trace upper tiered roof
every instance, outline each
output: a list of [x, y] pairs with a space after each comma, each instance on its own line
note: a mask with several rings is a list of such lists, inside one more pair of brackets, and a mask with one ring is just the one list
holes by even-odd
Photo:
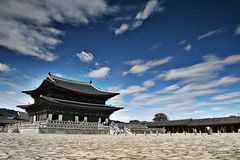
[[46, 84], [52, 84], [59, 87], [72, 91], [76, 92], [90, 95], [94, 95], [103, 96], [112, 97], [119, 94], [120, 93], [116, 93], [102, 90], [94, 86], [91, 81], [88, 83], [76, 81], [70, 80], [55, 76], [50, 73], [49, 73], [47, 77], [42, 83], [39, 87], [33, 90], [27, 90], [22, 92], [30, 95], [35, 94], [35, 93], [40, 91]]

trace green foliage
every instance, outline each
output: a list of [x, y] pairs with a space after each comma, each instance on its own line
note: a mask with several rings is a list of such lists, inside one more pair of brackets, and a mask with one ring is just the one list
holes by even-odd
[[130, 120], [129, 123], [134, 122], [141, 122], [138, 120]]
[[159, 121], [168, 121], [168, 118], [166, 114], [162, 113], [159, 113], [155, 114], [155, 115], [153, 119], [153, 121], [156, 121], [154, 122]]
[[0, 108], [0, 117], [13, 117], [17, 115], [17, 112], [16, 111], [3, 108]]

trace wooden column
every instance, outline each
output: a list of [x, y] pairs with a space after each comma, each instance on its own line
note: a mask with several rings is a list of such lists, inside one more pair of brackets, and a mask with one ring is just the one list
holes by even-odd
[[84, 116], [84, 122], [87, 122], [87, 116]]
[[48, 114], [48, 120], [52, 120], [52, 114]]
[[79, 122], [77, 121], [79, 121], [79, 116], [75, 116], [75, 121]]
[[58, 120], [61, 121], [62, 121], [63, 117], [63, 115], [61, 114], [58, 115]]

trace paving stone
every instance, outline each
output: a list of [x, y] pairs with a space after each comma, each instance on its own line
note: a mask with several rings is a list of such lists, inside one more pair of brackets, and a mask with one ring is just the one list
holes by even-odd
[[240, 159], [240, 134], [223, 134], [220, 136], [216, 134], [209, 136], [205, 135], [201, 136], [201, 135], [194, 136], [190, 134], [185, 136], [182, 134], [174, 134], [173, 136], [165, 135], [146, 135], [148, 136], [140, 135], [135, 136], [133, 135], [87, 135], [75, 135], [53, 134], [8, 134], [0, 133], [0, 159], [8, 159], [12, 160], [25, 159], [57, 159], [55, 160], [64, 159], [84, 159], [88, 160], [92, 159], [103, 160], [110, 159], [108, 160], [119, 159], [146, 159], [150, 160], [167, 159], [175, 159], [173, 160], [183, 159], [187, 160], [202, 159], [206, 160], [209, 159]]

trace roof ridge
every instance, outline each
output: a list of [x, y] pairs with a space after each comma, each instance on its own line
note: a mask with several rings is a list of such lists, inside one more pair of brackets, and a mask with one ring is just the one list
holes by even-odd
[[78, 84], [87, 85], [92, 87], [97, 90], [103, 92], [108, 93], [112, 92], [111, 93], [119, 94], [118, 93], [109, 91], [108, 90], [104, 90], [97, 87], [92, 83], [92, 82], [91, 80], [88, 84], [88, 82], [84, 82], [73, 80], [68, 79], [60, 77], [53, 75], [50, 73], [47, 75], [51, 77], [49, 78], [53, 78], [53, 81], [55, 77], [56, 79], [61, 80], [67, 82]]
[[86, 82], [76, 81], [78, 80], [72, 80], [61, 77], [54, 75], [50, 74], [49, 76], [52, 78], [54, 78], [65, 81], [69, 82], [78, 83], [76, 84], [81, 84], [90, 85], [90, 83]]

